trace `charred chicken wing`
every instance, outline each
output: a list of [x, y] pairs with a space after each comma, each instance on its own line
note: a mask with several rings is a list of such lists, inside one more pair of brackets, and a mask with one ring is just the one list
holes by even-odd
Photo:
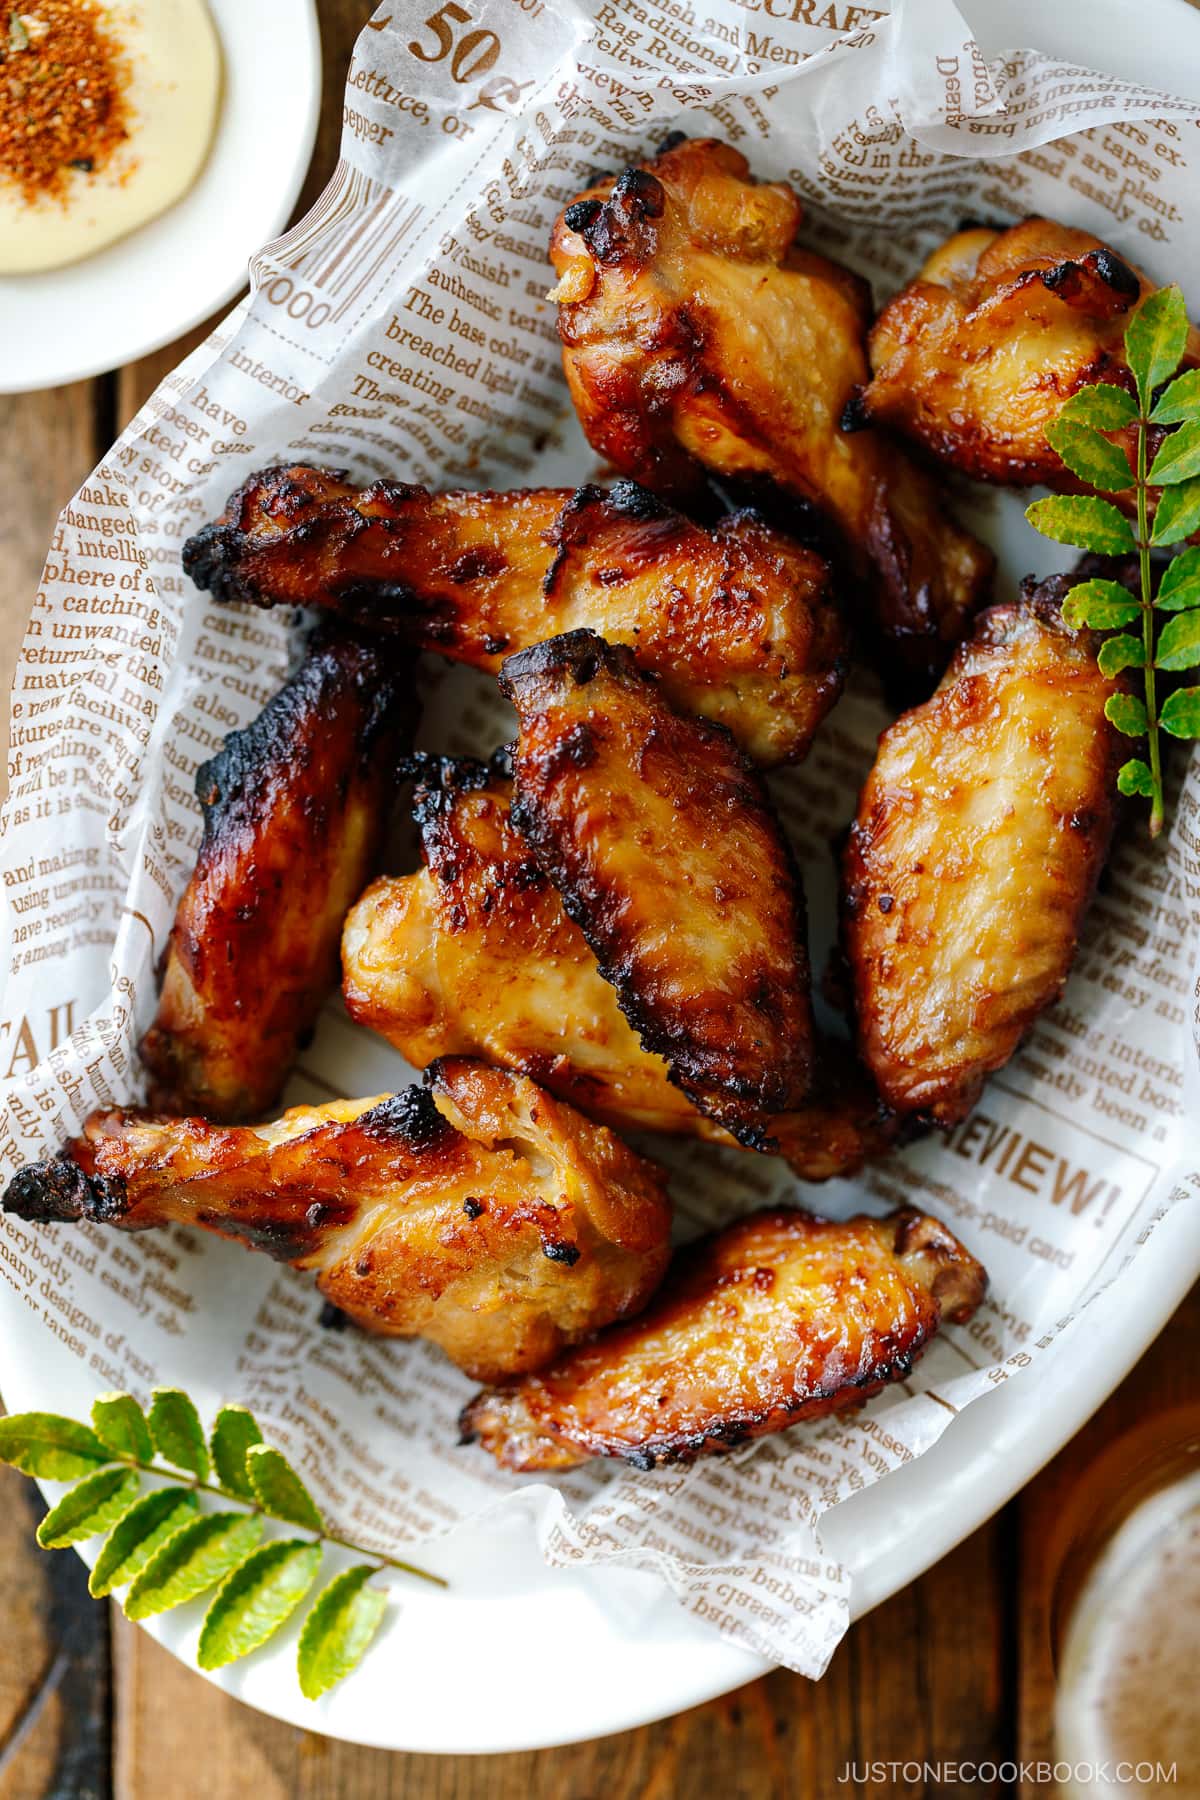
[[[425, 758], [414, 794], [425, 867], [414, 875], [376, 880], [348, 915], [343, 941], [344, 995], [350, 1015], [387, 1038], [418, 1069], [446, 1055], [475, 1055], [527, 1074], [590, 1115], [619, 1128], [646, 1128], [732, 1143], [726, 1131], [702, 1115], [670, 1079], [666, 1060], [642, 1047], [578, 926], [567, 917], [559, 896], [510, 822], [511, 782], [476, 762]], [[893, 1141], [896, 1125], [857, 1063], [840, 1044], [821, 1043], [815, 1052], [814, 1092], [796, 1111], [771, 1117], [766, 1132], [800, 1177], [813, 1182], [851, 1173]]]
[[379, 645], [325, 633], [312, 642], [300, 668], [249, 727], [229, 735], [221, 752], [197, 771], [196, 788], [205, 819], [197, 864], [179, 905], [168, 945], [158, 1014], [141, 1047], [156, 1106], [226, 1120], [258, 1116], [276, 1100], [302, 1040], [337, 981], [339, 939], [346, 910], [374, 872], [401, 757], [413, 726], [409, 687]]
[[378, 629], [397, 630], [419, 646], [496, 674], [506, 654], [579, 626], [635, 647], [640, 665], [656, 673], [676, 707], [722, 721], [757, 762], [767, 765], [800, 757], [841, 690], [847, 642], [823, 560], [744, 511], [705, 531], [630, 482], [604, 489], [430, 493], [422, 488], [381, 481], [359, 493], [334, 474], [295, 465], [254, 475], [229, 501], [223, 519], [203, 529], [184, 549], [184, 564], [198, 584], [225, 600], [318, 605]]
[[90, 1220], [129, 1231], [180, 1222], [218, 1232], [315, 1274], [320, 1291], [364, 1328], [387, 1335], [429, 1338], [477, 1380], [533, 1369], [597, 1328], [645, 1306], [668, 1262], [670, 1209], [661, 1172], [614, 1137], [519, 1076], [462, 1059], [437, 1066], [428, 1092], [415, 1086], [393, 1096], [290, 1109], [273, 1125], [223, 1128], [198, 1119], [165, 1119], [125, 1112], [97, 1113], [55, 1159], [28, 1167], [12, 1179], [4, 1198], [5, 1210], [27, 1220]]
[[551, 246], [566, 374], [580, 418], [591, 443], [623, 473], [687, 503], [702, 492], [705, 474], [769, 482], [832, 515], [856, 570], [872, 589], [875, 633], [883, 639], [888, 666], [920, 679], [940, 671], [991, 581], [992, 554], [946, 516], [937, 484], [892, 444], [869, 430], [847, 435], [841, 417], [868, 374], [865, 345], [871, 305], [866, 286], [838, 264], [796, 246], [802, 206], [786, 183], [755, 183], [742, 154], [717, 141], [692, 139], [586, 192], [559, 216]]
[[863, 1402], [891, 1381], [904, 1378], [943, 1320], [969, 1319], [983, 1296], [987, 1277], [981, 1266], [941, 1224], [912, 1210], [840, 1223], [783, 1208], [754, 1214], [680, 1251], [659, 1294], [640, 1318], [602, 1333], [540, 1372], [483, 1392], [463, 1411], [463, 1438], [478, 1441], [505, 1467], [520, 1471], [563, 1470], [597, 1456], [622, 1458], [642, 1470], [728, 1450], [759, 1436]]
[[701, 1110], [751, 1145], [761, 1141], [768, 1115], [799, 1105], [810, 1085], [812, 1032], [803, 901], [799, 879], [759, 777], [722, 727], [675, 714], [625, 650], [579, 630], [507, 659], [500, 684], [519, 715], [511, 818], [586, 938], [644, 1048], [665, 1058], [671, 1077]]
[[1070, 583], [1057, 577], [1016, 602], [988, 609], [929, 701], [903, 716], [882, 735], [844, 855], [843, 936], [854, 985], [860, 1052], [890, 1107], [949, 1126], [967, 1116], [989, 1073], [1003, 1066], [1038, 1015], [1061, 995], [1074, 955], [1080, 925], [1108, 849], [1114, 818], [1115, 773], [1123, 742], [1103, 714], [1112, 685], [1097, 669], [1095, 638], [1064, 625], [1059, 597]]
[[[973, 228], [955, 234], [928, 260], [919, 277], [885, 306], [870, 335], [871, 381], [862, 400], [863, 417], [911, 437], [941, 461], [978, 480], [1017, 485], [1043, 484], [1076, 492], [1081, 486], [1044, 437], [1066, 400], [1084, 386], [1100, 381], [1135, 391], [1122, 346], [1130, 312], [1153, 285], [1095, 236], [1042, 218], [1031, 218], [1007, 230]], [[1200, 363], [1200, 334], [1192, 331], [1187, 361]]]
[[376, 880], [348, 915], [343, 938], [343, 994], [350, 1016], [389, 1039], [417, 1069], [445, 1055], [476, 1055], [527, 1074], [585, 1111], [612, 1124], [672, 1131], [687, 1130], [701, 1119], [683, 1092], [669, 1081], [665, 1060], [643, 1049], [579, 929], [566, 915], [559, 895], [510, 820], [511, 782], [479, 762], [428, 759], [413, 790], [425, 867], [414, 875]]

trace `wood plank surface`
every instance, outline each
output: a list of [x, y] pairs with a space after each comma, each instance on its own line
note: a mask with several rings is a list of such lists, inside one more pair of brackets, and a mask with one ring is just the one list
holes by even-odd
[[[843, 1791], [876, 1800], [945, 1790], [899, 1781], [838, 1784], [850, 1764], [1045, 1755], [1051, 1747], [1053, 1672], [1048, 1653], [1046, 1544], [1100, 1448], [1154, 1410], [1194, 1393], [1200, 1319], [1199, 1293], [1193, 1295], [1118, 1393], [1022, 1496], [913, 1585], [852, 1628], [819, 1685], [779, 1671], [733, 1695], [660, 1724], [564, 1750], [486, 1758], [390, 1755], [337, 1744], [254, 1713], [188, 1671], [113, 1609], [89, 1601], [82, 1566], [71, 1552], [45, 1556], [32, 1543], [40, 1507], [30, 1483], [0, 1469], [0, 1607], [5, 1627], [0, 1669], [0, 1800], [302, 1800], [716, 1800], [826, 1800]], [[109, 377], [43, 394], [0, 399], [0, 449], [7, 500], [0, 526], [0, 676], [6, 687], [55, 516], [114, 436], [202, 331], [183, 342]], [[344, 71], [355, 36], [371, 9], [363, 0], [319, 0], [325, 55], [325, 94], [319, 145], [300, 207], [310, 204], [336, 161]], [[958, 1785], [955, 1795], [997, 1794], [1000, 1787]]]

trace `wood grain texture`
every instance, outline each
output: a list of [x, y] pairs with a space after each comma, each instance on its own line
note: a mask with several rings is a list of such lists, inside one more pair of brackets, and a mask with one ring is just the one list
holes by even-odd
[[[5, 502], [0, 511], [0, 692], [3, 696], [3, 729], [7, 746], [9, 690], [24, 629], [39, 584], [55, 519], [95, 463], [100, 383], [82, 382], [39, 393], [0, 396], [0, 466], [4, 479]], [[7, 792], [7, 770], [0, 764], [0, 795]]]
[[[762, 1800], [785, 1794], [799, 1800], [831, 1800], [839, 1771], [849, 1762], [956, 1752], [989, 1754], [1003, 1743], [996, 1632], [999, 1575], [992, 1528], [984, 1528], [924, 1578], [853, 1629], [819, 1685], [782, 1672], [664, 1722], [585, 1745], [490, 1758], [391, 1755], [328, 1742], [253, 1713], [198, 1679], [123, 1620], [115, 1627], [117, 1794], [150, 1800], [170, 1770], [172, 1800], [204, 1800], [251, 1791], [261, 1800], [568, 1800]], [[925, 1790], [883, 1786], [856, 1790], [872, 1797]], [[962, 1623], [944, 1638], [935, 1627], [957, 1615]]]
[[4, 1622], [4, 1653], [0, 1658], [0, 1800], [23, 1800], [60, 1795], [71, 1800], [106, 1800], [111, 1793], [110, 1668], [108, 1611], [88, 1597], [86, 1569], [73, 1553], [49, 1557], [35, 1548], [33, 1534], [46, 1509], [33, 1485], [7, 1467], [0, 1472], [0, 1617]]

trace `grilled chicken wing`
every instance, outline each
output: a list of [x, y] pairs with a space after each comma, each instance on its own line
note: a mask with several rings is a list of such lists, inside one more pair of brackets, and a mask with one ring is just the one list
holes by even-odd
[[970, 1112], [989, 1073], [1003, 1066], [1038, 1015], [1060, 995], [1070, 970], [1080, 926], [1108, 848], [1114, 821], [1115, 774], [1122, 741], [1103, 713], [1112, 687], [1096, 667], [1096, 640], [1063, 624], [1060, 599], [1071, 578], [1057, 577], [1012, 603], [985, 611], [930, 700], [902, 717], [883, 734], [846, 848], [843, 875], [844, 944], [854, 984], [860, 1051], [888, 1104], [950, 1126]]
[[410, 741], [413, 717], [409, 686], [380, 645], [326, 633], [314, 638], [300, 668], [249, 727], [229, 735], [221, 752], [197, 771], [196, 789], [204, 814], [203, 839], [194, 871], [179, 905], [168, 945], [157, 1017], [140, 1048], [151, 1075], [153, 1104], [225, 1120], [258, 1116], [276, 1101], [300, 1043], [337, 980], [339, 939], [346, 910], [374, 872], [401, 756]]
[[[1135, 391], [1122, 346], [1130, 312], [1153, 285], [1096, 237], [1043, 218], [1031, 218], [1007, 230], [976, 228], [958, 232], [929, 258], [919, 277], [884, 307], [869, 337], [872, 379], [861, 401], [862, 417], [906, 434], [943, 462], [976, 479], [1012, 485], [1043, 484], [1076, 492], [1082, 487], [1044, 437], [1067, 398], [1097, 380]], [[1200, 334], [1192, 330], [1187, 361], [1200, 363]]]
[[584, 938], [509, 817], [512, 783], [480, 763], [426, 761], [414, 791], [414, 813], [420, 827], [425, 868], [414, 875], [376, 880], [348, 914], [343, 935], [343, 994], [350, 1016], [389, 1039], [417, 1069], [445, 1055], [476, 1055], [529, 1075], [575, 1105], [611, 1124], [671, 1131], [688, 1129], [701, 1118], [682, 1091], [669, 1081], [665, 1060], [643, 1049]]
[[422, 488], [381, 481], [358, 493], [336, 474], [298, 466], [265, 471], [231, 496], [222, 520], [206, 527], [184, 547], [184, 565], [197, 583], [224, 600], [319, 605], [380, 629], [400, 630], [416, 645], [496, 674], [505, 654], [582, 625], [636, 648], [639, 664], [658, 675], [673, 705], [724, 722], [755, 761], [767, 765], [800, 757], [842, 688], [847, 640], [823, 560], [744, 511], [705, 531], [630, 482], [604, 489], [431, 494]]
[[174, 1222], [204, 1227], [316, 1274], [319, 1289], [361, 1326], [389, 1336], [430, 1338], [471, 1375], [484, 1380], [535, 1368], [597, 1327], [641, 1308], [660, 1281], [669, 1256], [670, 1207], [661, 1170], [524, 1078], [463, 1059], [438, 1065], [428, 1091], [415, 1086], [395, 1095], [291, 1109], [272, 1125], [224, 1128], [196, 1119], [163, 1119], [126, 1112], [96, 1113], [56, 1158], [22, 1170], [6, 1189], [4, 1210], [28, 1220], [89, 1220], [133, 1231]]
[[700, 1109], [750, 1145], [761, 1141], [768, 1115], [796, 1106], [809, 1090], [812, 1030], [801, 884], [758, 775], [721, 727], [674, 714], [651, 681], [639, 674], [629, 652], [579, 630], [508, 658], [499, 681], [519, 716], [511, 820], [558, 889], [645, 1048], [665, 1058], [672, 1078]]
[[541, 1372], [479, 1394], [462, 1413], [463, 1438], [478, 1441], [506, 1468], [522, 1471], [563, 1470], [598, 1456], [622, 1458], [641, 1470], [723, 1451], [790, 1425], [859, 1404], [908, 1372], [943, 1320], [964, 1321], [974, 1312], [986, 1288], [986, 1271], [936, 1220], [907, 1209], [883, 1219], [860, 1217], [841, 1223], [782, 1208], [755, 1214], [680, 1251], [659, 1294], [640, 1318], [602, 1333]]
[[685, 502], [699, 495], [706, 470], [725, 478], [765, 478], [833, 515], [855, 569], [873, 590], [875, 625], [889, 666], [921, 680], [939, 672], [991, 581], [992, 554], [946, 515], [937, 485], [885, 439], [869, 431], [848, 435], [840, 429], [843, 412], [868, 375], [865, 345], [871, 303], [865, 285], [839, 265], [795, 246], [801, 204], [787, 184], [753, 182], [743, 155], [717, 140], [691, 140], [586, 192], [559, 216], [551, 242], [565, 371], [589, 441], [623, 473]]
[[[728, 1134], [698, 1111], [670, 1078], [665, 1059], [643, 1048], [589, 947], [509, 819], [511, 782], [479, 762], [425, 759], [413, 795], [426, 867], [413, 875], [377, 880], [349, 913], [343, 939], [344, 997], [351, 1016], [385, 1036], [418, 1069], [445, 1055], [475, 1055], [527, 1074], [590, 1115], [617, 1128], [648, 1128], [731, 1144]], [[793, 1112], [772, 1116], [765, 1130], [799, 1176], [812, 1182], [851, 1173], [894, 1141], [896, 1125], [855, 1060], [839, 1045], [825, 1041], [815, 1051], [814, 1093]]]

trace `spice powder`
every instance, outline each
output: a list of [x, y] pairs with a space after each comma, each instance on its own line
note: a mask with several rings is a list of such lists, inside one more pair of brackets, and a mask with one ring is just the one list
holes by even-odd
[[16, 184], [29, 205], [43, 197], [66, 200], [70, 170], [97, 171], [129, 136], [126, 97], [128, 70], [118, 45], [108, 36], [102, 9], [91, 0], [40, 0], [26, 10], [0, 13], [0, 178]]

